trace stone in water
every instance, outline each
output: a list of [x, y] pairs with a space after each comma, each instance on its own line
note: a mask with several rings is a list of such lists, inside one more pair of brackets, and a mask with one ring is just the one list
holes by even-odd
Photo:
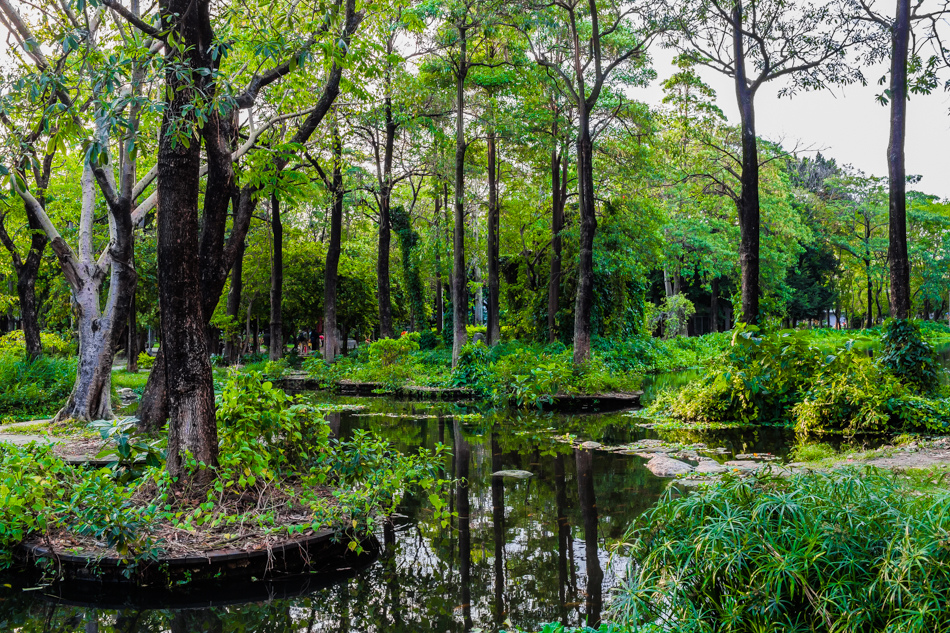
[[492, 474], [493, 477], [509, 477], [513, 478], [524, 479], [532, 477], [534, 475], [531, 472], [522, 470], [500, 470]]

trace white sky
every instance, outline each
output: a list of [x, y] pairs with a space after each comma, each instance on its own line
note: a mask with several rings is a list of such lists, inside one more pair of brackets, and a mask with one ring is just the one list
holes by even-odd
[[[793, 148], [797, 141], [801, 147], [819, 150], [826, 156], [835, 158], [839, 165], [850, 164], [870, 175], [887, 176], [886, 157], [889, 107], [880, 105], [874, 97], [883, 90], [876, 82], [887, 70], [883, 67], [864, 70], [869, 86], [855, 85], [830, 91], [801, 92], [792, 97], [778, 98], [777, 93], [783, 85], [781, 79], [761, 87], [756, 97], [756, 123], [758, 135], [773, 141], [781, 141], [786, 148]], [[907, 175], [918, 174], [924, 177], [915, 189], [950, 199], [950, 94], [941, 89], [930, 95], [912, 95], [908, 105], [907, 139], [905, 151]], [[672, 64], [673, 51], [656, 48], [651, 52], [658, 77], [646, 90], [636, 91], [630, 96], [658, 106], [663, 96], [662, 82], [676, 71]], [[697, 72], [716, 90], [718, 104], [733, 125], [739, 122], [733, 80], [709, 69], [698, 67]]]

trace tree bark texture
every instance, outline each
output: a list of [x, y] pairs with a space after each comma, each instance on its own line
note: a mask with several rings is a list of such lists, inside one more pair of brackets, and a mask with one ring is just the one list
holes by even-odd
[[243, 289], [243, 261], [246, 245], [242, 241], [231, 272], [231, 282], [227, 299], [226, 312], [233, 330], [229, 335], [225, 343], [225, 359], [230, 366], [239, 363], [241, 352], [240, 336], [237, 328]]
[[337, 334], [337, 307], [338, 269], [341, 252], [342, 221], [344, 196], [342, 170], [342, 144], [338, 128], [334, 123], [333, 130], [333, 148], [334, 160], [332, 178], [333, 200], [331, 212], [330, 241], [327, 252], [325, 268], [324, 303], [324, 359], [331, 363], [339, 352]]
[[586, 362], [590, 357], [592, 328], [591, 317], [594, 288], [593, 251], [594, 239], [597, 223], [595, 212], [595, 199], [593, 185], [592, 144], [590, 129], [589, 113], [586, 106], [579, 107], [579, 122], [577, 146], [577, 172], [579, 187], [579, 197], [580, 233], [577, 289], [575, 303], [574, 340], [573, 359], [575, 364]]
[[567, 192], [567, 178], [568, 158], [566, 152], [559, 151], [555, 145], [551, 152], [552, 206], [551, 229], [551, 255], [548, 288], [548, 310], [547, 321], [549, 342], [555, 342], [559, 337], [557, 319], [560, 303], [560, 289], [562, 262], [562, 242], [561, 233], [564, 227], [564, 210]]
[[910, 34], [910, 0], [897, 0], [895, 19], [891, 27], [892, 47], [890, 81], [890, 103], [889, 140], [887, 152], [889, 197], [889, 236], [888, 259], [890, 267], [890, 315], [898, 319], [909, 319], [911, 304], [910, 281], [910, 265], [907, 248], [905, 147], [907, 106], [907, 69]]
[[[224, 288], [225, 281], [236, 259], [238, 250], [245, 240], [252, 215], [256, 208], [258, 188], [245, 184], [238, 193], [230, 147], [237, 134], [233, 131], [237, 123], [238, 109], [251, 108], [264, 84], [262, 77], [255, 76], [247, 90], [236, 99], [236, 109], [225, 115], [213, 108], [208, 123], [201, 130], [207, 152], [208, 168], [200, 254], [202, 303], [205, 319], [209, 320]], [[291, 139], [292, 143], [305, 144], [325, 117], [338, 95], [344, 68], [334, 62], [330, 68], [323, 89], [310, 112]], [[163, 378], [158, 377], [160, 351], [150, 376], [137, 414], [140, 420], [140, 427], [146, 430], [159, 428], [167, 417], [168, 407]], [[356, 11], [355, 0], [344, 0], [344, 21], [340, 40], [346, 53], [352, 36], [363, 19], [363, 13]], [[226, 204], [236, 194], [238, 200], [227, 241], [223, 237], [227, 226]], [[291, 65], [285, 62], [266, 75], [269, 81], [276, 80], [290, 72]], [[275, 158], [275, 169], [285, 168], [289, 157]], [[184, 6], [188, 4], [179, 0], [166, 0], [162, 6]], [[210, 42], [211, 29], [209, 23], [203, 27]]]
[[282, 313], [281, 309], [283, 281], [283, 230], [280, 213], [279, 201], [276, 194], [271, 194], [272, 260], [270, 295], [270, 337], [269, 360], [277, 360], [283, 357], [284, 353]]
[[741, 274], [742, 317], [745, 324], [754, 325], [759, 323], [760, 215], [759, 192], [759, 168], [755, 125], [754, 102], [755, 94], [748, 84], [745, 66], [745, 56], [742, 26], [742, 3], [738, 0], [734, 5], [732, 30], [735, 66], [735, 89], [740, 118], [742, 153], [742, 163], [739, 201], [737, 205], [740, 233], [739, 253]]
[[497, 139], [494, 129], [488, 134], [487, 149], [489, 198], [488, 213], [488, 251], [487, 255], [488, 265], [488, 296], [487, 339], [488, 345], [496, 344], [501, 341], [499, 294], [500, 289], [499, 274], [499, 253], [500, 207], [498, 191], [499, 169], [497, 158]]
[[382, 161], [382, 169], [380, 187], [378, 241], [377, 283], [380, 330], [380, 338], [393, 338], [390, 274], [391, 220], [392, 167], [395, 137], [397, 128], [392, 115], [391, 99], [387, 92], [384, 109], [385, 115], [385, 137]]
[[719, 332], [719, 305], [718, 301], [719, 297], [719, 280], [717, 276], [711, 280], [710, 285], [711, 289], [710, 296], [710, 332], [714, 333]]
[[[200, 144], [193, 138], [187, 146], [171, 134], [181, 124], [197, 124], [184, 110], [196, 96], [196, 85], [203, 84], [198, 71], [212, 66], [207, 58], [213, 38], [207, 4], [194, 4], [189, 0], [163, 0], [160, 7], [165, 28], [176, 34], [180, 47], [167, 47], [166, 98], [158, 151], [158, 274], [161, 317], [163, 364], [170, 416], [167, 458], [167, 470], [182, 485], [205, 485], [214, 479], [212, 468], [217, 466], [218, 445], [212, 375], [205, 338], [207, 320], [202, 303], [200, 240], [201, 228], [198, 215], [199, 192]], [[208, 467], [190, 473], [185, 466], [189, 456]], [[179, 65], [190, 67], [191, 73], [180, 73]]]
[[453, 248], [453, 265], [451, 285], [451, 292], [453, 308], [453, 343], [452, 362], [453, 368], [457, 365], [461, 348], [467, 343], [467, 333], [466, 326], [467, 318], [468, 296], [466, 280], [465, 251], [464, 174], [464, 163], [466, 151], [464, 115], [465, 97], [465, 83], [468, 70], [466, 28], [459, 28], [460, 49], [456, 81], [456, 148], [454, 165], [455, 171]]

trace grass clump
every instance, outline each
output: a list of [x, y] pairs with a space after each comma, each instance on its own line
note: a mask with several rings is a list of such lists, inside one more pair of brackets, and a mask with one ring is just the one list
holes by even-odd
[[950, 623], [950, 554], [946, 536], [950, 527], [950, 496], [946, 492], [914, 493], [905, 480], [883, 472], [850, 470], [775, 478], [767, 474], [743, 478], [726, 476], [721, 483], [682, 497], [672, 488], [656, 507], [638, 519], [628, 534], [629, 573], [613, 604], [613, 620], [638, 631], [737, 633], [765, 631], [883, 631], [926, 632], [946, 629]]
[[0, 416], [25, 419], [54, 415], [69, 396], [75, 380], [77, 363], [75, 359], [47, 356], [43, 356], [33, 360], [27, 360], [23, 355], [15, 353], [2, 353], [0, 357]]

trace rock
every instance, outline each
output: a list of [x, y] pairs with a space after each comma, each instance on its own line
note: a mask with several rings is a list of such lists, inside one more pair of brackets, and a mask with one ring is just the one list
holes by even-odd
[[687, 463], [664, 456], [655, 456], [645, 465], [655, 476], [662, 477], [672, 477], [687, 474], [693, 471], [693, 467]]
[[695, 470], [696, 473], [705, 474], [720, 474], [728, 471], [729, 469], [712, 460], [708, 461], [703, 461], [699, 463]]
[[584, 441], [580, 446], [580, 448], [590, 450], [601, 448], [602, 444], [592, 441]]
[[730, 461], [726, 461], [723, 465], [729, 469], [751, 471], [758, 470], [766, 465], [762, 463], [749, 460], [732, 460]]
[[492, 476], [495, 477], [507, 477], [521, 479], [526, 479], [531, 477], [534, 475], [531, 472], [522, 470], [501, 470], [493, 473]]
[[672, 456], [679, 459], [683, 459], [691, 461], [699, 461], [698, 455], [695, 451], [689, 450], [683, 450], [672, 454]]
[[735, 456], [735, 460], [747, 460], [768, 461], [772, 461], [777, 459], [777, 457], [770, 453], [752, 453], [748, 454], [740, 454]]
[[484, 333], [480, 332], [474, 332], [472, 339], [473, 344], [481, 343], [485, 344], [485, 337]]

